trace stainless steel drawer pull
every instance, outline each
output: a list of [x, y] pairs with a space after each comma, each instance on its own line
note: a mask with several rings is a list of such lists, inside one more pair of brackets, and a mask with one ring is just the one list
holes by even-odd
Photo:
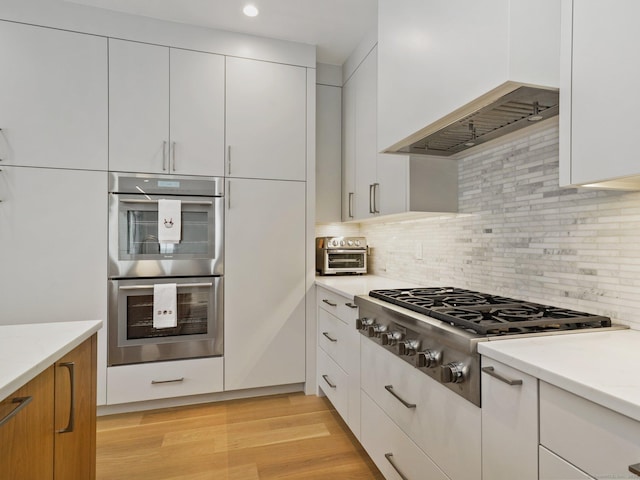
[[184, 381], [184, 377], [180, 377], [182, 378], [167, 380], [152, 380], [151, 383], [153, 385], [157, 384], [176, 383], [182, 382]]
[[58, 433], [70, 433], [74, 432], [75, 416], [75, 364], [74, 362], [65, 362], [58, 365], [68, 369], [70, 380], [70, 404], [69, 417], [67, 425], [64, 429], [58, 430], [57, 434]]
[[323, 299], [322, 301], [327, 304], [333, 307], [336, 307], [337, 305], [337, 304], [332, 302], [327, 299]]
[[413, 404], [406, 401], [396, 394], [393, 390], [393, 386], [391, 385], [386, 385], [384, 388], [407, 408], [411, 409], [416, 408], [416, 404]]
[[495, 372], [495, 368], [491, 366], [487, 366], [482, 368], [481, 370], [491, 376], [509, 385], [522, 385], [523, 381], [519, 379], [509, 379]]
[[322, 333], [329, 341], [333, 342], [337, 342], [338, 340], [330, 336], [328, 332], [324, 332]]
[[5, 424], [12, 418], [18, 414], [20, 410], [27, 406], [27, 404], [31, 402], [33, 398], [31, 395], [26, 397], [17, 397], [12, 400], [12, 404], [13, 403], [19, 404], [3, 418], [0, 421], [0, 428]]
[[[120, 290], [138, 290], [153, 289], [153, 283], [146, 285], [124, 286], [119, 287]], [[177, 288], [198, 287], [212, 287], [213, 283], [187, 283], [183, 284], [177, 284]]]
[[393, 460], [393, 454], [391, 453], [387, 453], [386, 452], [385, 457], [390, 464], [400, 477], [403, 480], [408, 480], [408, 479], [400, 470]]
[[358, 308], [357, 305], [356, 305], [352, 303], [348, 302], [344, 304], [346, 305], [346, 306], [352, 309], [356, 309]]
[[176, 169], [176, 143], [174, 140], [171, 145], [172, 153], [172, 158], [173, 170], [175, 173]]
[[636, 464], [630, 465], [628, 468], [630, 472], [639, 477], [640, 477], [640, 463], [638, 463]]
[[337, 388], [337, 386], [331, 382], [328, 378], [328, 375], [322, 375], [322, 377], [329, 386], [333, 389]]
[[167, 170], [166, 163], [167, 154], [166, 156], [167, 141], [163, 141], [162, 154], [162, 170], [165, 171]]

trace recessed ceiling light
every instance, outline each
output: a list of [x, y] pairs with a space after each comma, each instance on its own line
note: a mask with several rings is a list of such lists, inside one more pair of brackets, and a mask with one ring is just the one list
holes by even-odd
[[259, 13], [258, 9], [255, 5], [249, 4], [243, 8], [243, 12], [246, 16], [253, 17], [257, 16]]

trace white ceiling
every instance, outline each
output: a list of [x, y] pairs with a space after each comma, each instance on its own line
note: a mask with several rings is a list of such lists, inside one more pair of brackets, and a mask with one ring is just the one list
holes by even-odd
[[[348, 56], [369, 31], [375, 28], [377, 19], [377, 0], [66, 0], [75, 3], [166, 20], [310, 44], [317, 46], [317, 62], [342, 65]], [[247, 3], [252, 3], [259, 8], [260, 14], [253, 18], [246, 17], [242, 12], [242, 7]]]

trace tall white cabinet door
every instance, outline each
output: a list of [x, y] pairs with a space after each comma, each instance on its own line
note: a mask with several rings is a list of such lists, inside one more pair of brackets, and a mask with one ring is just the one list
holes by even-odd
[[341, 143], [341, 97], [342, 89], [338, 87], [325, 85], [316, 85], [316, 92], [316, 223], [341, 222], [341, 170], [342, 166]]
[[349, 221], [355, 219], [355, 178], [356, 174], [355, 167], [355, 127], [356, 89], [356, 80], [352, 77], [343, 87], [342, 124], [343, 125], [342, 134], [342, 221]]
[[294, 180], [306, 180], [306, 107], [307, 101], [306, 68], [238, 58], [226, 57], [226, 102], [227, 176], [237, 177]]
[[227, 204], [225, 230], [225, 390], [231, 390], [305, 382], [305, 183], [299, 182], [246, 179], [228, 179], [227, 184]]
[[199, 175], [224, 176], [224, 56], [177, 49], [170, 49], [170, 163], [171, 173]]
[[107, 77], [107, 40], [100, 37], [0, 21], [0, 157], [4, 165], [14, 165], [102, 170], [107, 168], [108, 100]]
[[103, 319], [105, 312], [101, 307], [106, 306], [107, 198], [107, 172], [3, 166], [0, 176], [0, 263], [2, 270], [0, 277], [3, 317], [9, 315], [12, 322]]
[[116, 171], [146, 172], [153, 173], [169, 173], [169, 48], [113, 39], [109, 39], [109, 169]]

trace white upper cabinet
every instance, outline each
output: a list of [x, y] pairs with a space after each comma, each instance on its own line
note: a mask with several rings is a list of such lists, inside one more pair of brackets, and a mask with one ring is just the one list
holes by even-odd
[[109, 170], [124, 171], [222, 176], [224, 172], [224, 58], [218, 55], [181, 50], [134, 42], [109, 39]]
[[227, 176], [236, 177], [290, 180], [305, 180], [306, 176], [307, 89], [306, 68], [232, 57], [226, 57], [226, 100]]
[[316, 222], [320, 223], [341, 222], [341, 166], [342, 162], [341, 149], [341, 120], [342, 91], [341, 87], [317, 84], [316, 89], [316, 116], [317, 120], [316, 129]]
[[637, 160], [636, 118], [640, 105], [640, 99], [636, 93], [640, 79], [640, 65], [635, 60], [640, 42], [640, 31], [637, 26], [637, 20], [640, 15], [640, 2], [632, 0], [562, 0], [562, 27], [563, 31], [560, 148], [560, 182], [561, 186], [593, 184], [607, 188], [640, 189], [640, 164]]
[[98, 170], [107, 170], [107, 123], [108, 119], [107, 58], [107, 40], [100, 37], [0, 21], [0, 140], [0, 158], [5, 165], [10, 165]]
[[379, 0], [378, 31], [379, 55], [378, 126], [378, 151], [384, 150], [508, 81], [551, 87], [559, 87], [560, 23], [560, 3], [556, 0], [507, 0], [427, 2], [420, 0]]

